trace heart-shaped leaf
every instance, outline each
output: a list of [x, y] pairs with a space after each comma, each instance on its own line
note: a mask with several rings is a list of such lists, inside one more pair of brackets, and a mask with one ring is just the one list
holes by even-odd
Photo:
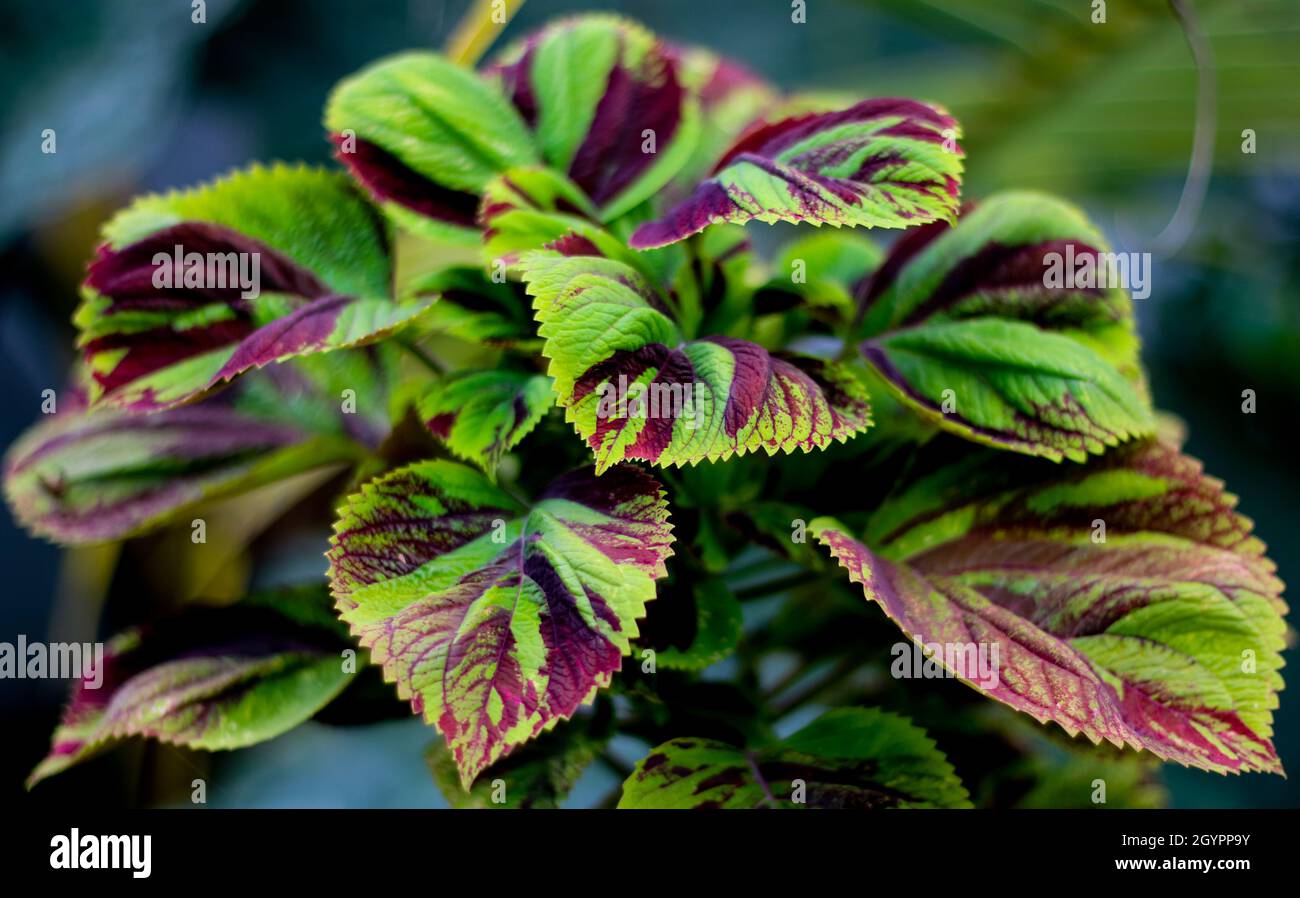
[[957, 210], [962, 166], [957, 122], [936, 108], [912, 100], [876, 98], [836, 112], [812, 113], [752, 127], [717, 161], [712, 176], [698, 185], [690, 196], [661, 219], [641, 226], [631, 238], [633, 248], [652, 248], [674, 243], [719, 222], [742, 224], [753, 220], [874, 227], [901, 228], [953, 217]]
[[657, 481], [631, 466], [616, 467], [601, 479], [584, 470], [557, 478], [533, 506], [526, 508], [474, 470], [447, 461], [421, 462], [383, 476], [352, 496], [340, 514], [330, 552], [330, 578], [341, 616], [416, 712], [438, 728], [453, 751], [466, 789], [485, 767], [587, 704], [620, 666], [672, 550], [667, 508]]
[[[870, 598], [941, 666], [988, 696], [1043, 721], [1055, 721], [1069, 733], [1149, 751], [1162, 758], [1217, 772], [1282, 771], [1272, 741], [1271, 711], [1277, 704], [1284, 633], [1282, 587], [1249, 521], [1234, 512], [1235, 498], [1172, 445], [1147, 441], [1113, 451], [1087, 465], [1063, 470], [1054, 464], [982, 450], [974, 454], [941, 440], [916, 459], [908, 478], [871, 518], [863, 540], [830, 517], [814, 520], [809, 527]], [[977, 671], [971, 654], [993, 660]]]
[[90, 268], [76, 320], [81, 345], [95, 382], [94, 403], [151, 411], [190, 401], [246, 371], [297, 356], [357, 346], [386, 336], [424, 312], [429, 302], [395, 303], [388, 299], [390, 270], [385, 235], [380, 222], [342, 176], [308, 168], [250, 168], [193, 190], [141, 198], [105, 225], [106, 241]]
[[331, 701], [353, 677], [344, 666], [346, 641], [328, 612], [328, 599], [322, 586], [251, 596], [232, 608], [193, 607], [177, 617], [120, 634], [105, 645], [100, 661], [83, 657], [84, 672], [54, 734], [50, 753], [30, 775], [28, 786], [79, 763], [120, 739], [138, 735], [201, 750], [237, 749], [270, 739], [302, 723]]
[[835, 364], [811, 357], [775, 354], [750, 341], [720, 336], [687, 341], [665, 299], [643, 274], [616, 260], [592, 255], [566, 256], [557, 251], [526, 254], [522, 266], [528, 290], [535, 298], [534, 307], [559, 402], [569, 420], [594, 451], [598, 473], [625, 459], [643, 459], [664, 466], [715, 460], [762, 449], [768, 452], [820, 449], [866, 429], [871, 422], [865, 392], [851, 375]]
[[1107, 269], [1104, 240], [1077, 209], [1049, 196], [1011, 193], [991, 198], [963, 216], [954, 228], [938, 222], [905, 234], [867, 283], [862, 352], [897, 397], [927, 420], [977, 442], [1049, 458], [1082, 461], [1126, 440], [1153, 434], [1155, 425], [1138, 364], [1130, 298], [1107, 274], [1109, 286], [1093, 287], [1070, 278], [1052, 282], [1052, 264], [1087, 258]]
[[873, 708], [843, 708], [830, 711], [775, 746], [746, 750], [708, 739], [674, 739], [652, 750], [624, 784], [619, 808], [740, 809], [763, 808], [848, 808], [857, 809], [970, 807], [967, 793], [944, 756], [922, 729], [902, 717]]
[[507, 370], [460, 371], [432, 384], [418, 400], [418, 413], [432, 434], [442, 440], [454, 454], [475, 464], [492, 476], [502, 457], [519, 443], [537, 424], [553, 404], [550, 380], [547, 376]]

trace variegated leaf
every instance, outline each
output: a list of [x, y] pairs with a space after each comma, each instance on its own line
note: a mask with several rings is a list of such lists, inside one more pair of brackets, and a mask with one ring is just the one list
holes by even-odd
[[229, 608], [193, 607], [175, 618], [126, 631], [104, 644], [102, 659], [83, 659], [83, 672], [54, 736], [50, 752], [29, 777], [29, 787], [90, 757], [124, 737], [140, 736], [207, 751], [241, 748], [276, 737], [303, 722], [329, 703], [354, 677], [344, 663], [345, 638], [328, 612], [328, 598], [322, 586], [254, 595]]
[[418, 411], [428, 430], [444, 442], [454, 454], [477, 465], [492, 476], [502, 457], [517, 445], [530, 432], [553, 405], [550, 380], [547, 376], [507, 370], [460, 371], [433, 383], [418, 400]]
[[639, 272], [618, 261], [597, 256], [567, 257], [555, 251], [525, 255], [522, 267], [534, 304], [559, 402], [569, 420], [594, 451], [599, 472], [625, 459], [643, 459], [664, 466], [716, 460], [759, 450], [769, 452], [819, 449], [866, 429], [871, 421], [865, 393], [852, 376], [834, 363], [810, 357], [775, 354], [752, 342], [721, 336], [687, 341], [659, 290]]
[[1155, 425], [1138, 361], [1131, 302], [1123, 287], [1082, 285], [1073, 280], [1052, 283], [1051, 265], [1071, 259], [1103, 260], [1105, 241], [1076, 208], [1044, 195], [1008, 193], [989, 199], [965, 214], [954, 228], [940, 222], [906, 233], [863, 288], [867, 306], [860, 350], [895, 395], [923, 418], [971, 440], [1032, 455], [1080, 461], [1134, 438], [1152, 435]]
[[600, 220], [611, 221], [655, 195], [684, 165], [695, 148], [699, 129], [698, 100], [682, 83], [675, 52], [637, 23], [613, 16], [591, 15], [560, 19], [507, 50], [487, 69], [534, 131], [543, 161], [567, 175], [599, 210]]
[[909, 477], [873, 515], [861, 539], [830, 517], [814, 520], [809, 527], [872, 601], [944, 668], [983, 693], [1042, 722], [1053, 721], [1070, 733], [1148, 751], [1162, 758], [1218, 772], [1283, 771], [1270, 737], [1281, 677], [1285, 606], [1280, 582], [1249, 522], [1234, 511], [1235, 498], [1173, 446], [1153, 441], [1122, 447], [1085, 466], [1067, 468], [984, 450], [973, 454], [944, 440], [918, 457]]
[[719, 222], [742, 224], [753, 220], [874, 227], [901, 228], [952, 218], [957, 210], [962, 165], [957, 122], [939, 109], [912, 100], [876, 98], [836, 112], [806, 114], [752, 127], [719, 159], [712, 173], [690, 196], [661, 219], [641, 226], [630, 240], [635, 248], [652, 248], [674, 243]]
[[653, 749], [625, 782], [619, 808], [729, 809], [800, 808], [878, 809], [899, 808], [971, 807], [967, 793], [945, 757], [923, 730], [902, 717], [873, 708], [843, 708], [829, 711], [777, 745], [745, 750], [708, 739], [677, 738]]
[[500, 92], [478, 75], [432, 52], [409, 52], [385, 58], [340, 82], [330, 97], [324, 117], [339, 159], [392, 219], [406, 229], [436, 239], [473, 243], [478, 240], [475, 218], [481, 191], [492, 177], [510, 167], [539, 161], [531, 136], [517, 112]]
[[75, 321], [95, 386], [92, 402], [147, 411], [189, 402], [246, 371], [298, 356], [361, 345], [385, 337], [426, 311], [427, 300], [398, 304], [388, 299], [390, 270], [385, 234], [379, 221], [342, 176], [306, 168], [250, 168], [192, 190], [140, 198], [104, 226], [105, 242], [91, 266]]
[[64, 544], [92, 543], [129, 537], [172, 519], [200, 502], [240, 492], [307, 470], [357, 459], [360, 447], [342, 436], [314, 434], [297, 426], [254, 415], [225, 403], [210, 402], [146, 415], [113, 410], [61, 414], [32, 428], [9, 449], [4, 462], [5, 495], [18, 520], [33, 532]]
[[329, 556], [331, 583], [341, 615], [414, 710], [439, 729], [454, 754], [466, 789], [484, 768], [592, 700], [618, 670], [665, 567], [672, 539], [666, 504], [656, 480], [631, 466], [616, 467], [601, 479], [584, 470], [558, 478], [531, 507], [525, 507], [475, 471], [448, 461], [417, 462], [374, 481], [348, 500], [337, 522]]

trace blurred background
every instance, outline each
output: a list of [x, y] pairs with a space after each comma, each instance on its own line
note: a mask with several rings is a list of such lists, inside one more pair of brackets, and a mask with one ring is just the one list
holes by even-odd
[[[205, 23], [193, 23], [191, 0], [0, 0], [0, 384], [0, 444], [6, 446], [39, 415], [41, 390], [63, 386], [72, 357], [71, 313], [99, 223], [134, 194], [187, 185], [256, 159], [329, 160], [319, 113], [334, 82], [379, 56], [410, 47], [441, 47], [469, 4], [462, 0], [207, 0]], [[621, 12], [678, 41], [709, 44], [788, 90], [912, 96], [945, 104], [964, 123], [969, 198], [1008, 188], [1048, 189], [1083, 205], [1119, 250], [1147, 251], [1180, 202], [1197, 119], [1197, 71], [1183, 31], [1166, 0], [1110, 0], [1098, 24], [1092, 0], [806, 0], [806, 23], [794, 24], [789, 0], [529, 0], [505, 33], [507, 41], [559, 14], [595, 9]], [[1213, 163], [1206, 200], [1182, 248], [1155, 263], [1151, 296], [1136, 303], [1156, 402], [1189, 424], [1188, 450], [1237, 494], [1287, 581], [1300, 580], [1300, 487], [1293, 438], [1300, 402], [1300, 10], [1294, 0], [1186, 0], [1214, 58]], [[0, 686], [0, 796], [9, 801], [126, 804], [161, 802], [216, 765], [209, 805], [430, 806], [443, 804], [421, 757], [432, 731], [401, 717], [355, 728], [315, 722], [247, 752], [203, 758], [160, 746], [133, 745], [24, 793], [21, 781], [44, 753], [66, 688], [57, 681], [4, 680]], [[20, 532], [6, 513], [0, 517], [0, 640], [89, 640], [119, 628], [171, 586], [123, 579], [117, 549], [83, 549], [65, 554]], [[1162, 775], [1173, 806], [1247, 807], [1300, 806], [1298, 781], [1261, 776], [1227, 777], [1167, 766]], [[1288, 769], [1300, 764], [1300, 697], [1283, 692], [1275, 742]], [[604, 770], [581, 782], [574, 803], [605, 793], [618, 780]], [[225, 567], [194, 586], [219, 591], [240, 572]], [[125, 551], [165, 559], [169, 543], [159, 537]], [[57, 133], [57, 153], [41, 153], [43, 130]], [[1257, 413], [1242, 414], [1242, 391], [1255, 390]], [[91, 622], [109, 595], [99, 630]]]

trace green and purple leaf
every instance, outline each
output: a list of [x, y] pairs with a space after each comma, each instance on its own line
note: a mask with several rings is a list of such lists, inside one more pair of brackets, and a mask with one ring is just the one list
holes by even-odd
[[329, 98], [324, 119], [338, 158], [389, 217], [403, 228], [434, 239], [473, 243], [479, 239], [475, 220], [481, 192], [491, 179], [508, 168], [539, 162], [530, 133], [518, 113], [500, 92], [480, 76], [432, 52], [408, 52], [383, 59], [340, 82]]
[[230, 608], [194, 607], [174, 618], [124, 632], [106, 643], [101, 664], [78, 682], [53, 738], [50, 752], [29, 776], [28, 787], [87, 759], [120, 739], [139, 736], [196, 749], [221, 750], [241, 748], [279, 736], [311, 717], [340, 693], [354, 675], [345, 671], [343, 652], [348, 645], [328, 613], [328, 599], [321, 587], [254, 596]]
[[535, 252], [523, 259], [524, 279], [531, 294], [559, 404], [594, 453], [598, 473], [626, 459], [641, 459], [663, 466], [712, 461], [764, 449], [768, 454], [824, 448], [834, 441], [842, 442], [871, 425], [869, 407], [858, 381], [837, 364], [810, 357], [774, 354], [753, 342], [722, 336], [687, 341], [659, 291], [639, 272], [616, 260], [593, 256], [568, 257], [556, 252]]
[[827, 712], [790, 737], [773, 746], [747, 750], [711, 740], [692, 738], [670, 740], [651, 751], [625, 782], [619, 808], [707, 809], [808, 808], [869, 809], [914, 808], [970, 808], [968, 794], [945, 757], [923, 730], [905, 718], [874, 708], [841, 708]]
[[598, 213], [577, 186], [555, 171], [541, 167], [511, 169], [487, 185], [477, 221], [483, 230], [483, 256], [491, 263], [499, 262], [512, 266], [517, 264], [522, 253], [556, 244], [571, 246], [580, 243], [587, 249], [581, 254], [606, 255], [638, 266], [637, 255], [598, 224]]
[[682, 83], [675, 52], [638, 24], [615, 16], [592, 15], [560, 19], [504, 52], [485, 72], [496, 80], [534, 132], [543, 161], [577, 185], [597, 208], [602, 221], [611, 221], [657, 194], [688, 160], [696, 146], [699, 129], [698, 99]]
[[1103, 238], [1076, 208], [1048, 196], [1012, 193], [996, 196], [963, 215], [955, 227], [938, 222], [904, 234], [880, 267], [861, 287], [866, 303], [861, 351], [896, 397], [924, 419], [973, 441], [1026, 454], [1079, 461], [1129, 440], [1154, 434], [1155, 424], [1138, 361], [1130, 298], [1123, 289], [1048, 286], [1047, 271], [1052, 254], [1096, 257], [1106, 249]]
[[422, 421], [433, 435], [443, 441], [454, 454], [480, 467], [492, 477], [503, 456], [517, 445], [536, 425], [553, 405], [550, 380], [547, 376], [507, 370], [460, 371], [432, 384], [419, 399], [417, 407]]
[[930, 105], [904, 99], [875, 99], [835, 112], [809, 114], [751, 127], [720, 159], [709, 178], [699, 184], [690, 196], [661, 219], [640, 226], [630, 241], [633, 248], [652, 248], [674, 243], [719, 222], [809, 222], [819, 225], [901, 228], [952, 218], [957, 211], [962, 164], [956, 120]]
[[5, 494], [16, 518], [34, 533], [64, 544], [90, 543], [127, 538], [173, 519], [200, 502], [242, 492], [303, 471], [356, 460], [360, 453], [358, 445], [342, 436], [322, 435], [240, 410], [225, 403], [207, 402], [146, 415], [111, 410], [63, 413], [33, 427], [10, 448], [4, 462]]
[[1069, 733], [1149, 751], [1161, 758], [1217, 772], [1283, 771], [1272, 741], [1272, 717], [1282, 683], [1283, 587], [1248, 521], [1235, 512], [1235, 498], [1174, 447], [1155, 441], [1126, 445], [1085, 466], [1068, 468], [984, 450], [973, 454], [942, 440], [921, 453], [908, 480], [874, 513], [861, 540], [832, 518], [818, 518], [809, 527], [870, 598], [913, 640], [925, 646], [983, 646], [998, 659], [995, 677], [978, 677], [949, 664], [956, 655], [934, 659], [979, 691], [1042, 722], [1054, 721]]
[[526, 508], [474, 470], [448, 461], [421, 462], [383, 476], [352, 496], [342, 510], [329, 553], [331, 585], [342, 618], [418, 714], [439, 729], [455, 757], [466, 789], [483, 769], [591, 701], [621, 665], [671, 553], [672, 532], [660, 486], [651, 476], [627, 465], [598, 478], [583, 470], [557, 478], [534, 505]]
[[342, 176], [305, 168], [250, 168], [193, 190], [141, 198], [104, 226], [106, 241], [91, 264], [75, 322], [94, 385], [93, 403], [149, 412], [191, 401], [245, 372], [294, 357], [363, 345], [385, 337], [426, 311], [427, 301], [398, 304], [388, 299], [390, 271], [386, 238], [380, 222]]

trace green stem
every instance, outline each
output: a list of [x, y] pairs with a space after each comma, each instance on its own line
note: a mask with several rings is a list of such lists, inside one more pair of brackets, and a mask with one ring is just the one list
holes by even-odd
[[839, 661], [826, 675], [801, 691], [783, 701], [772, 703], [773, 714], [777, 717], [783, 716], [829, 689], [857, 671], [861, 665], [861, 660], [847, 655]]
[[866, 315], [867, 307], [867, 296], [869, 292], [873, 277], [869, 275], [862, 278], [854, 294], [855, 313], [852, 321], [844, 335], [844, 343], [838, 359], [841, 363], [856, 355], [857, 350], [854, 344], [855, 336], [859, 332]]
[[444, 54], [453, 61], [468, 68], [474, 66], [496, 39], [523, 4], [524, 0], [503, 0], [498, 8], [495, 0], [475, 0], [474, 4], [461, 21], [447, 42]]
[[735, 590], [736, 599], [743, 600], [760, 598], [772, 595], [800, 586], [806, 585], [820, 579], [821, 574], [811, 571], [800, 571], [788, 576], [771, 581], [755, 584]]
[[769, 557], [765, 557], [740, 567], [729, 568], [724, 571], [724, 575], [732, 581], [742, 580], [755, 574], [773, 569], [784, 569], [790, 564], [789, 560], [783, 557], [773, 555]]
[[399, 346], [410, 354], [429, 370], [440, 377], [446, 374], [444, 367], [438, 361], [428, 354], [416, 344], [406, 339], [399, 339], [395, 341]]

